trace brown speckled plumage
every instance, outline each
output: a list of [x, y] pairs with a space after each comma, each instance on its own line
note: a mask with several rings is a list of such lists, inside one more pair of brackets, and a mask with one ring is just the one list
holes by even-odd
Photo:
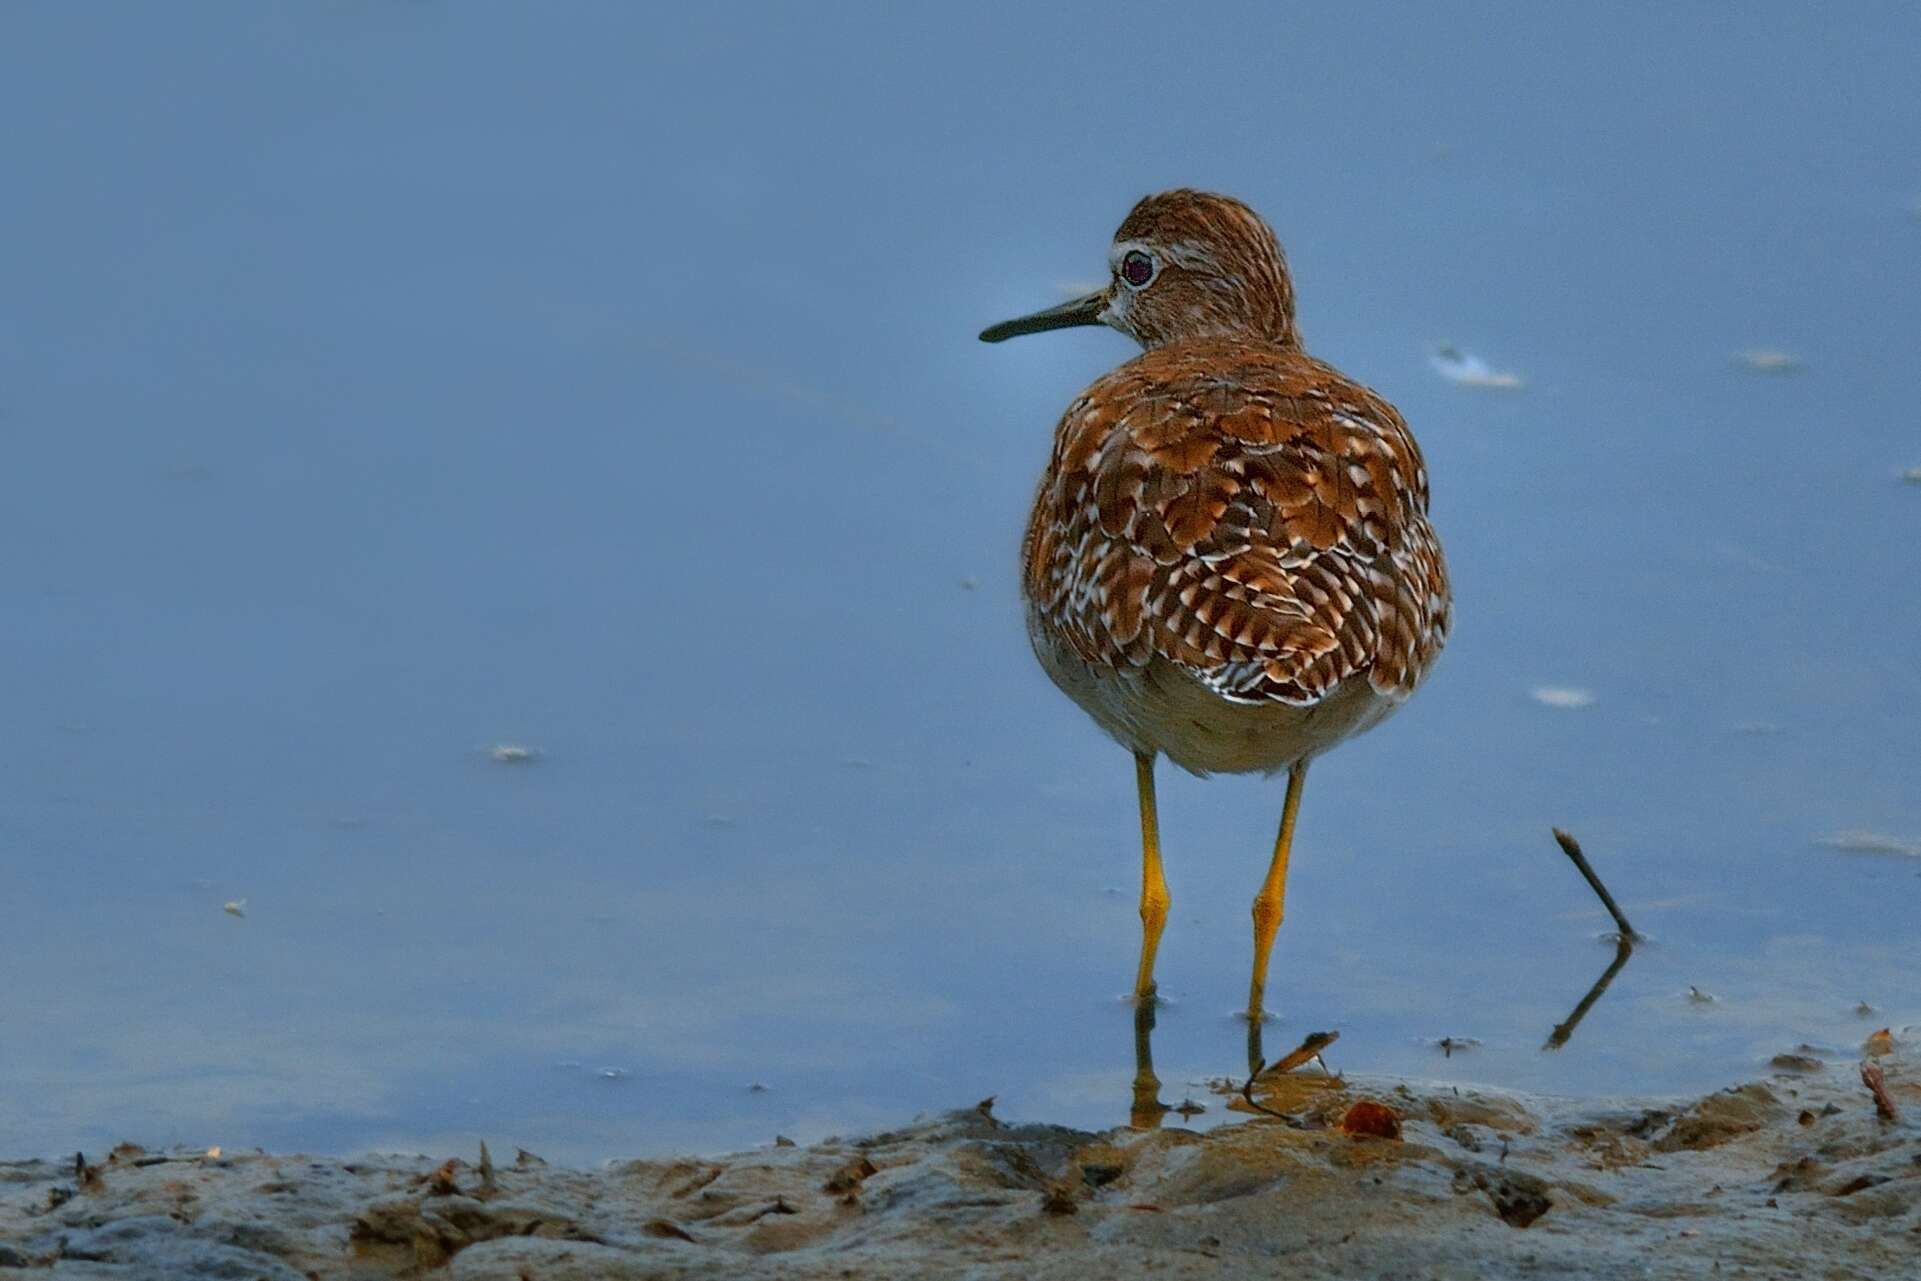
[[[1180, 190], [1143, 200], [1121, 227], [1115, 245], [1172, 246], [1154, 283], [1131, 296], [1118, 318], [1149, 350], [1093, 383], [1062, 417], [1026, 534], [1023, 583], [1034, 627], [1065, 647], [1095, 675], [1129, 680], [1159, 661], [1189, 675], [1227, 704], [1313, 706], [1348, 682], [1365, 681], [1377, 695], [1399, 703], [1420, 683], [1442, 646], [1449, 624], [1449, 589], [1441, 547], [1428, 520], [1428, 482], [1419, 447], [1391, 404], [1300, 349], [1284, 260], [1272, 234], [1251, 210], [1225, 198]], [[1179, 266], [1183, 257], [1210, 274]]]
[[1411, 694], [1439, 650], [1448, 622], [1448, 588], [1441, 550], [1427, 519], [1427, 481], [1419, 450], [1393, 407], [1300, 351], [1209, 337], [1150, 350], [1095, 383], [1065, 412], [1030, 522], [1025, 545], [1024, 590], [1043, 625], [1055, 630], [1083, 660], [1118, 670], [1166, 658], [1230, 699], [1311, 705], [1344, 680], [1365, 677], [1377, 692], [1397, 700]]

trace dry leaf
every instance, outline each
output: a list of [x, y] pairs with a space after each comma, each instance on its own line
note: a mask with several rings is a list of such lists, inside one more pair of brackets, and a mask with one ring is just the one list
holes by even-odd
[[1262, 1071], [1263, 1078], [1288, 1072], [1317, 1057], [1340, 1037], [1338, 1031], [1323, 1031], [1309, 1034], [1298, 1047]]
[[1351, 1136], [1397, 1139], [1401, 1137], [1400, 1116], [1391, 1108], [1373, 1100], [1362, 1100], [1351, 1106], [1341, 1121], [1341, 1131]]

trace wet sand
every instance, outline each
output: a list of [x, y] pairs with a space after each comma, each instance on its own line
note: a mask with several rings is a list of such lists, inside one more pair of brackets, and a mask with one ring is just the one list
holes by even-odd
[[[1682, 1100], [1564, 1099], [1395, 1079], [1319, 1077], [1312, 1067], [1252, 1087], [1223, 1080], [1208, 1105], [1248, 1116], [1204, 1133], [1175, 1127], [1144, 1077], [1134, 1127], [1099, 1133], [998, 1119], [990, 1107], [970, 1108], [878, 1135], [706, 1157], [625, 1162], [590, 1171], [550, 1166], [532, 1153], [336, 1158], [121, 1148], [74, 1162], [0, 1163], [0, 1268], [63, 1278], [392, 1278], [440, 1274], [469, 1281], [629, 1281], [636, 1278], [1165, 1277], [1902, 1277], [1921, 1261], [1921, 1047], [1911, 1030], [1869, 1039], [1858, 1058], [1788, 1050], [1757, 1080], [1703, 1097]], [[1892, 1120], [1863, 1083], [1863, 1068], [1879, 1068]]]

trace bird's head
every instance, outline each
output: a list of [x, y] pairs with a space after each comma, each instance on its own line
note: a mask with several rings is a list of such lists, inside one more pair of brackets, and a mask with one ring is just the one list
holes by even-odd
[[1080, 325], [1105, 324], [1130, 336], [1149, 349], [1185, 338], [1228, 336], [1298, 347], [1292, 288], [1284, 256], [1273, 231], [1249, 206], [1230, 197], [1185, 188], [1148, 196], [1135, 205], [1117, 231], [1109, 252], [1110, 282], [1104, 289], [1061, 305], [992, 326], [980, 334], [982, 341], [997, 342], [1018, 335]]

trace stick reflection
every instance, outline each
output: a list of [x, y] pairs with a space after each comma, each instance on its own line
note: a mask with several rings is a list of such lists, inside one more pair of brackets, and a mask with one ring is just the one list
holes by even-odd
[[1618, 937], [1616, 953], [1612, 961], [1570, 1013], [1567, 1019], [1554, 1027], [1543, 1047], [1544, 1050], [1557, 1050], [1567, 1042], [1590, 1009], [1601, 997], [1632, 955], [1634, 935], [1624, 933]]

